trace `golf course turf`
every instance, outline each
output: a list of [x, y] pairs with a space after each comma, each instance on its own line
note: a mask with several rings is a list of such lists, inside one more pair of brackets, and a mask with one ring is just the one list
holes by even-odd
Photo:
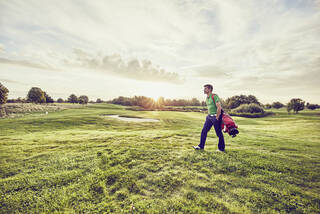
[[[278, 110], [272, 109], [276, 114], [272, 116], [261, 118], [251, 118], [233, 117], [238, 125], [240, 133], [233, 139], [225, 133], [226, 153], [216, 153], [218, 140], [213, 129], [208, 134], [205, 150], [196, 152], [191, 146], [198, 145], [201, 131], [206, 114], [197, 112], [155, 111], [131, 111], [122, 106], [109, 104], [91, 104], [85, 108], [64, 110], [47, 114], [41, 113], [28, 114], [22, 117], [0, 119], [0, 213], [132, 213], [207, 213], [320, 213], [320, 110], [305, 110], [297, 114], [289, 114], [283, 109]], [[122, 121], [104, 115], [115, 115], [156, 119], [161, 121], [140, 123]]]

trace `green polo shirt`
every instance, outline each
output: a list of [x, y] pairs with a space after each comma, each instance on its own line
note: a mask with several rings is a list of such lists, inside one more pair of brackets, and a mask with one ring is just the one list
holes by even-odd
[[206, 102], [208, 109], [208, 114], [212, 114], [213, 115], [217, 113], [217, 107], [215, 103], [220, 102], [220, 97], [219, 99], [218, 95], [215, 94], [214, 96], [215, 104], [214, 101], [212, 99], [212, 95], [211, 93], [209, 97], [207, 97]]

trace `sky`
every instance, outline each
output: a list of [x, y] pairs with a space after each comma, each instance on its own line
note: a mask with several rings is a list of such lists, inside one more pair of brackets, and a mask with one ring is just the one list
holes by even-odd
[[215, 93], [224, 99], [236, 95], [255, 95], [261, 103], [281, 102], [286, 103], [293, 98], [301, 98], [307, 102], [320, 104], [320, 0], [270, 0], [266, 1], [252, 0], [196, 0], [192, 1], [174, 0], [153, 1], [149, 0], [56, 0], [0, 0], [0, 82], [9, 89], [9, 98], [26, 97], [28, 90], [32, 87], [39, 87], [55, 99], [60, 98], [66, 99], [70, 94], [87, 95], [90, 100], [102, 99], [107, 100], [120, 96], [148, 96], [156, 99], [161, 96], [172, 99], [189, 99], [195, 97], [204, 101], [203, 84], [213, 84]]

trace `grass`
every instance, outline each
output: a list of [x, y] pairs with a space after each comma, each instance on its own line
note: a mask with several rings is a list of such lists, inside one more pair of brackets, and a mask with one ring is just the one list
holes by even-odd
[[[272, 110], [276, 115], [264, 118], [251, 118], [233, 117], [239, 126], [240, 134], [235, 138], [225, 135], [226, 143], [226, 153], [217, 153], [217, 139], [213, 130], [209, 132], [205, 151], [194, 151], [191, 146], [198, 144], [205, 114], [194, 112], [130, 111], [120, 106], [108, 104], [97, 104], [79, 109], [70, 109], [58, 112], [51, 112], [47, 115], [36, 113], [16, 118], [0, 119], [0, 213], [131, 213], [130, 209], [134, 206], [134, 213], [320, 213], [320, 133], [320, 111], [307, 111], [289, 115], [283, 110]], [[136, 117], [160, 119], [160, 123], [130, 123], [103, 116], [114, 114]]]
[[34, 104], [36, 103], [8, 103], [3, 105], [6, 117], [16, 117], [23, 116], [29, 113], [35, 113], [33, 112], [44, 113], [49, 112], [60, 111], [65, 109], [76, 108], [83, 108], [84, 106], [80, 104], [59, 103], [36, 104]]

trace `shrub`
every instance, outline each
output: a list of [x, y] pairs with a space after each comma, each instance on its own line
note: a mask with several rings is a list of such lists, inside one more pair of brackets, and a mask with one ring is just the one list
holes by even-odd
[[45, 94], [40, 88], [36, 87], [32, 87], [29, 91], [27, 97], [28, 102], [39, 103], [45, 103], [46, 101]]
[[65, 101], [61, 98], [58, 98], [57, 101], [59, 103], [63, 103]]
[[243, 104], [241, 105], [237, 108], [232, 111], [232, 112], [237, 113], [248, 113], [252, 114], [255, 113], [259, 113], [263, 114], [265, 113], [264, 109], [259, 105], [254, 103], [252, 104]]
[[313, 104], [307, 103], [306, 107], [311, 110], [314, 110], [320, 107], [319, 106], [318, 104]]
[[276, 114], [272, 112], [258, 113], [237, 113], [231, 112], [230, 115], [233, 116], [243, 117], [250, 118], [259, 118], [269, 116], [274, 115]]

